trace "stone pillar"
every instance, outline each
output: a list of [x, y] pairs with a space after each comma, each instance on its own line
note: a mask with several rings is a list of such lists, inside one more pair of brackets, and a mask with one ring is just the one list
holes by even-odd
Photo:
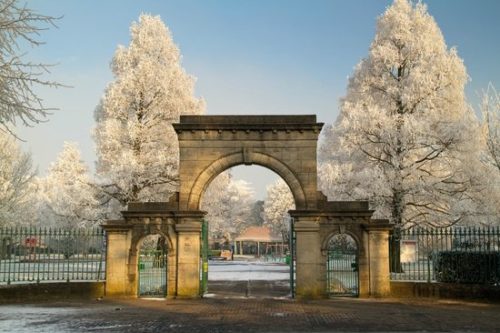
[[129, 276], [129, 253], [131, 246], [132, 233], [131, 228], [114, 221], [110, 221], [102, 227], [106, 230], [106, 243], [107, 247], [106, 254], [106, 275], [105, 296], [137, 296], [135, 292], [136, 288], [134, 281], [130, 281]]
[[300, 217], [294, 216], [294, 228], [296, 235], [296, 294], [297, 298], [322, 298], [326, 296], [325, 278], [322, 274], [322, 266], [320, 266], [325, 264], [322, 260], [320, 235], [319, 218], [315, 217]]
[[175, 228], [177, 232], [177, 281], [176, 296], [179, 298], [193, 298], [200, 297], [200, 249], [201, 223], [201, 217], [192, 217], [190, 218], [182, 218], [180, 223], [176, 224]]
[[177, 278], [177, 245], [175, 241], [177, 235], [173, 232], [171, 232], [170, 235], [175, 238], [173, 239], [172, 246], [168, 251], [167, 256], [167, 298], [175, 298], [177, 291], [177, 282], [176, 284]]
[[361, 233], [360, 245], [358, 243], [358, 270], [359, 292], [359, 298], [365, 298], [370, 296], [370, 268], [369, 245], [369, 235], [368, 231], [364, 230]]
[[389, 258], [389, 233], [390, 227], [379, 225], [372, 225], [368, 227], [368, 240], [369, 262], [370, 270], [369, 268], [370, 282], [370, 296], [375, 297], [384, 297], [390, 295], [390, 281]]

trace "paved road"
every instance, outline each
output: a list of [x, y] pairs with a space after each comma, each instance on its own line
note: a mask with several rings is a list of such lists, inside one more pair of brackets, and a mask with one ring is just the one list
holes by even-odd
[[258, 280], [236, 281], [226, 281], [223, 280], [219, 281], [209, 281], [208, 286], [208, 293], [204, 296], [207, 298], [229, 298], [233, 297], [238, 298], [286, 298], [290, 297], [290, 287], [289, 280], [280, 280], [262, 281]]
[[234, 281], [261, 280], [288, 280], [290, 277], [290, 270], [289, 266], [283, 263], [277, 263], [253, 261], [209, 261], [208, 270], [209, 268], [209, 281], [231, 280]]
[[342, 299], [302, 302], [289, 300], [255, 299], [232, 299], [166, 300], [114, 300], [16, 305], [0, 305], [0, 332], [32, 333], [87, 332], [198, 332], [202, 333], [249, 332], [431, 332], [500, 332], [500, 305], [473, 303], [434, 301], [418, 301]]
[[289, 266], [284, 264], [259, 262], [237, 261], [210, 261], [209, 266], [209, 272], [208, 293], [205, 297], [213, 297], [220, 298], [235, 297], [240, 298], [244, 297], [255, 298], [281, 298], [290, 296], [290, 286], [289, 281], [290, 275]]

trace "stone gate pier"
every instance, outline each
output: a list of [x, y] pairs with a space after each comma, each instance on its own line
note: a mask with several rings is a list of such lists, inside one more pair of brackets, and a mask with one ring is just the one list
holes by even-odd
[[388, 238], [391, 227], [387, 220], [375, 220], [371, 218], [373, 211], [369, 210], [368, 202], [330, 202], [317, 188], [317, 140], [323, 124], [317, 122], [315, 114], [294, 116], [181, 116], [180, 122], [174, 125], [179, 140], [179, 171], [180, 189], [168, 202], [148, 203], [130, 203], [121, 220], [109, 221], [103, 226], [107, 235], [106, 295], [137, 297], [138, 276], [137, 251], [142, 239], [151, 234], [160, 234], [165, 238], [168, 250], [167, 279], [167, 297], [191, 298], [200, 296], [200, 245], [201, 225], [205, 212], [199, 210], [201, 197], [211, 181], [223, 171], [237, 165], [260, 165], [277, 173], [288, 185], [294, 198], [296, 209], [291, 211], [296, 235], [296, 297], [301, 298], [321, 298], [327, 296], [326, 275], [326, 253], [329, 240], [337, 234], [348, 234], [356, 241], [358, 250], [359, 297], [381, 297], [389, 294]]

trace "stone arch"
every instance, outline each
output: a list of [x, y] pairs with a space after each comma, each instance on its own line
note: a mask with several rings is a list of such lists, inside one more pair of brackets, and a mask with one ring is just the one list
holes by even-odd
[[135, 234], [132, 240], [131, 249], [133, 249], [136, 254], [137, 252], [141, 246], [145, 238], [149, 236], [159, 235], [159, 236], [164, 238], [165, 240], [166, 250], [170, 252], [171, 251], [173, 250], [173, 245], [168, 233], [165, 232], [160, 229], [156, 229], [158, 230], [148, 231], [144, 231]]
[[136, 227], [140, 225], [139, 224], [134, 228], [131, 229], [132, 231], [130, 242], [130, 247], [128, 257], [128, 269], [129, 275], [135, 276], [137, 272], [136, 272], [138, 257], [139, 250], [143, 240], [148, 236], [157, 234], [165, 238], [166, 251], [170, 254], [174, 254], [175, 249], [172, 237], [173, 234], [175, 234], [171, 225], [163, 224], [165, 225], [150, 225], [151, 218], [145, 218], [143, 219], [132, 219], [137, 223], [144, 222], [145, 226]]
[[327, 235], [323, 240], [321, 248], [322, 250], [323, 255], [326, 255], [326, 251], [328, 251], [328, 246], [332, 238], [337, 235], [345, 234], [351, 237], [356, 243], [357, 250], [359, 254], [363, 252], [364, 252], [362, 240], [361, 242], [361, 236], [354, 232], [350, 230], [339, 230], [341, 229], [330, 232]]
[[224, 156], [216, 160], [203, 170], [196, 179], [189, 193], [188, 205], [188, 209], [195, 210], [199, 210], [200, 199], [206, 188], [214, 178], [225, 170], [238, 165], [247, 164], [256, 164], [268, 168], [276, 173], [286, 182], [290, 189], [294, 198], [296, 209], [300, 209], [306, 207], [306, 198], [304, 190], [301, 183], [287, 165], [272, 156], [258, 152], [247, 152], [243, 153], [235, 153]]
[[[170, 225], [166, 224], [160, 225], [161, 219], [154, 221], [159, 224], [150, 224], [152, 219], [148, 217], [141, 219], [131, 219], [137, 223], [142, 227], [138, 227], [132, 228], [132, 234], [130, 247], [129, 254], [129, 266], [132, 267], [136, 264], [138, 250], [144, 239], [148, 236], [158, 234], [165, 238], [165, 242], [166, 248], [169, 253], [174, 250], [174, 242], [171, 235], [174, 234], [173, 229]], [[140, 225], [144, 222], [144, 226]]]

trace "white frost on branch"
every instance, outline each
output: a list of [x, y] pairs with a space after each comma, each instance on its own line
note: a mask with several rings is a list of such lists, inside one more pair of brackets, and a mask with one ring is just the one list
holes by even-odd
[[24, 60], [25, 56], [20, 46], [36, 47], [44, 43], [37, 38], [42, 31], [55, 26], [56, 18], [40, 14], [15, 0], [0, 0], [0, 131], [12, 132], [18, 121], [27, 127], [43, 121], [52, 109], [44, 106], [43, 101], [36, 93], [36, 87], [42, 86], [61, 87], [59, 83], [44, 79], [44, 75], [48, 73], [50, 65]]
[[487, 90], [482, 95], [481, 109], [483, 117], [483, 130], [487, 149], [486, 160], [487, 158], [487, 163], [494, 167], [500, 175], [500, 96], [493, 85], [490, 84]]
[[269, 226], [273, 232], [282, 236], [284, 241], [288, 241], [288, 237], [290, 228], [290, 217], [288, 213], [289, 210], [295, 209], [294, 199], [289, 187], [280, 177], [275, 182], [267, 187], [267, 193], [263, 209], [264, 225]]
[[36, 184], [34, 183], [35, 171], [33, 171], [31, 154], [22, 152], [19, 145], [13, 137], [6, 133], [0, 131], [0, 227], [5, 226], [16, 226], [31, 223], [31, 211], [34, 194], [36, 191]]
[[200, 114], [204, 112], [204, 101], [194, 97], [194, 78], [188, 75], [180, 65], [181, 57], [179, 50], [174, 43], [170, 32], [158, 16], [143, 15], [139, 16], [139, 21], [132, 23], [130, 30], [131, 40], [128, 47], [119, 46], [114, 56], [111, 66], [115, 79], [107, 88], [101, 102], [95, 112], [97, 125], [94, 133], [97, 149], [98, 160], [96, 168], [102, 191], [114, 199], [118, 210], [131, 201], [167, 201], [170, 194], [178, 189], [178, 146], [176, 134], [171, 124], [178, 121], [181, 114]]
[[39, 180], [40, 188], [40, 198], [43, 204], [40, 208], [40, 212], [43, 216], [43, 221], [44, 225], [50, 225], [67, 228], [80, 228], [93, 227], [103, 220], [103, 210], [102, 203], [99, 199], [99, 194], [97, 189], [93, 183], [89, 173], [88, 167], [82, 161], [80, 152], [76, 144], [65, 142], [63, 148], [56, 161], [50, 165], [47, 176]]
[[213, 239], [220, 239], [224, 238], [230, 241], [240, 232], [248, 226], [253, 219], [252, 215], [255, 202], [254, 197], [254, 193], [248, 182], [240, 179], [234, 179], [229, 171], [225, 171], [216, 177], [208, 186], [202, 198], [201, 209], [207, 211], [206, 219], [209, 224], [210, 237]]

